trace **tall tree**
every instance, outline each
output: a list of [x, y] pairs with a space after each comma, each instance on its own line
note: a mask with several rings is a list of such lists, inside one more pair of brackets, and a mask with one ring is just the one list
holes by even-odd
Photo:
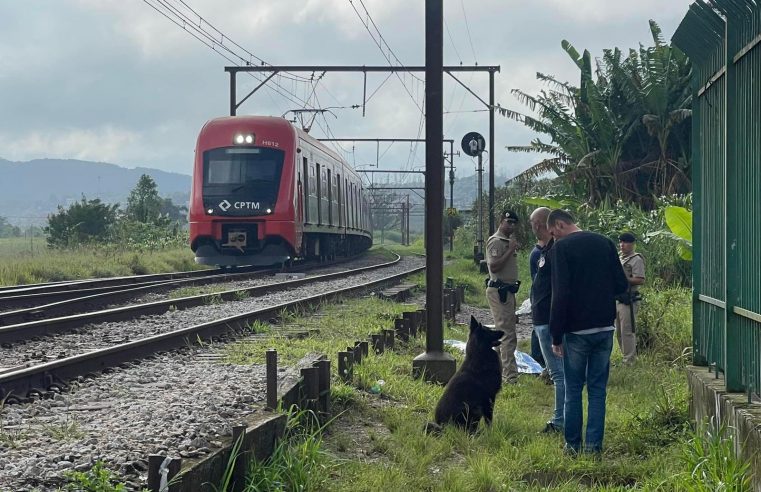
[[647, 207], [652, 206], [653, 196], [689, 191], [689, 83], [691, 68], [689, 61], [681, 51], [664, 43], [659, 26], [652, 20], [650, 24], [654, 45], [630, 51], [625, 59], [619, 49], [604, 50], [604, 55], [593, 70], [591, 55], [585, 50], [582, 55], [567, 41], [562, 41], [562, 47], [580, 70], [580, 83], [578, 87], [538, 72], [537, 78], [550, 86], [534, 97], [517, 89], [512, 91], [537, 117], [498, 107], [500, 113], [550, 137], [549, 144], [537, 138], [528, 145], [507, 147], [511, 151], [544, 153], [550, 156], [519, 175], [513, 181], [532, 179], [548, 172], [555, 172], [573, 195], [584, 196], [589, 203], [620, 199], [637, 202]]
[[161, 221], [162, 216], [161, 209], [164, 204], [158, 193], [157, 185], [151, 176], [144, 174], [140, 178], [134, 189], [131, 191], [127, 201], [127, 216], [132, 220], [144, 223], [157, 223]]

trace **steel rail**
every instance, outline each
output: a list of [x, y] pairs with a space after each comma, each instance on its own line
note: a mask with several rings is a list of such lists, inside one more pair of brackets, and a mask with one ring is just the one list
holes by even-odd
[[220, 269], [204, 269], [197, 270], [139, 275], [86, 279], [56, 282], [0, 287], [0, 296], [5, 297], [46, 292], [54, 292], [70, 290], [78, 290], [98, 287], [113, 286], [121, 286], [156, 281], [164, 281], [185, 278], [191, 278], [219, 274]]
[[425, 265], [360, 285], [330, 291], [305, 298], [259, 309], [182, 329], [149, 337], [30, 367], [0, 374], [0, 399], [10, 402], [20, 401], [34, 392], [42, 393], [53, 387], [65, 388], [69, 380], [152, 355], [156, 353], [194, 344], [206, 339], [244, 328], [253, 321], [276, 317], [284, 310], [307, 306], [311, 306], [345, 296], [374, 290], [396, 282], [404, 277], [424, 270]]
[[397, 255], [396, 259], [392, 261], [344, 271], [279, 282], [260, 286], [228, 290], [216, 293], [198, 295], [111, 308], [92, 312], [26, 322], [0, 327], [0, 343], [9, 343], [34, 337], [60, 333], [92, 323], [122, 321], [134, 319], [140, 316], [162, 314], [172, 309], [184, 309], [205, 304], [219, 299], [227, 301], [239, 299], [243, 293], [250, 296], [265, 294], [270, 292], [335, 278], [389, 266], [398, 263], [401, 257]]
[[[252, 275], [265, 274], [276, 272], [288, 272], [289, 269], [255, 267], [251, 268], [240, 269], [233, 272], [224, 272], [220, 270], [212, 270], [207, 275], [176, 279], [164, 280], [156, 280], [131, 284], [95, 287], [76, 290], [71, 289], [67, 290], [35, 293], [19, 293], [13, 292], [6, 296], [0, 291], [0, 308], [7, 309], [14, 309], [13, 312], [0, 313], [0, 325], [11, 324], [4, 318], [11, 317], [17, 322], [30, 321], [34, 319], [38, 319], [43, 311], [54, 308], [47, 304], [56, 304], [56, 314], [70, 314], [76, 312], [82, 312], [75, 309], [66, 309], [56, 303], [64, 301], [73, 301], [72, 305], [82, 302], [86, 303], [106, 299], [110, 302], [119, 302], [130, 298], [129, 292], [134, 292], [135, 296], [143, 292], [155, 292], [173, 288], [177, 285], [202, 285], [219, 282], [223, 282], [229, 279], [235, 280], [248, 278]], [[356, 258], [358, 255], [338, 261], [318, 264], [311, 264], [306, 261], [293, 265], [301, 270], [319, 268], [341, 263]], [[114, 301], [107, 295], [100, 297], [94, 296], [113, 293]], [[28, 314], [21, 313], [22, 309]]]
[[50, 291], [34, 293], [13, 293], [7, 296], [3, 296], [0, 292], [0, 306], [4, 309], [38, 305], [41, 303], [50, 303], [82, 297], [118, 291], [129, 288], [133, 288], [155, 286], [168, 282], [174, 282], [174, 280], [157, 280], [140, 283], [95, 287], [79, 289], [70, 289], [58, 291]]
[[[116, 286], [57, 293], [35, 294], [17, 297], [6, 300], [0, 298], [0, 305], [5, 308], [14, 307], [21, 307], [12, 311], [0, 312], [0, 326], [5, 325], [30, 321], [53, 315], [61, 315], [92, 310], [109, 303], [122, 302], [148, 292], [159, 293], [186, 286], [199, 286], [216, 283], [257, 278], [264, 275], [281, 272], [280, 268], [236, 273], [220, 273], [203, 277], [174, 280], [149, 282], [126, 287], [122, 286]], [[42, 305], [36, 304], [26, 307], [35, 300], [41, 300], [48, 303]], [[78, 305], [85, 308], [78, 310]], [[309, 269], [317, 268], [310, 265]]]

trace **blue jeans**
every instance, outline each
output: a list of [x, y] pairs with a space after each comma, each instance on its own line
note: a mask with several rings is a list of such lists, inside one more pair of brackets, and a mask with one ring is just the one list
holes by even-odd
[[556, 356], [552, 350], [552, 340], [549, 325], [535, 325], [533, 330], [536, 334], [539, 342], [546, 366], [554, 385], [555, 391], [555, 396], [554, 413], [550, 423], [556, 426], [562, 428], [564, 427], [564, 413], [565, 391], [563, 359]]
[[565, 420], [564, 433], [567, 448], [577, 452], [581, 450], [583, 417], [582, 400], [582, 391], [585, 384], [587, 385], [588, 404], [587, 413], [587, 421], [584, 450], [588, 452], [601, 452], [605, 428], [606, 394], [610, 366], [609, 362], [613, 344], [613, 330], [591, 334], [583, 335], [572, 333], [565, 334], [563, 341], [564, 354], [563, 363], [565, 375]]

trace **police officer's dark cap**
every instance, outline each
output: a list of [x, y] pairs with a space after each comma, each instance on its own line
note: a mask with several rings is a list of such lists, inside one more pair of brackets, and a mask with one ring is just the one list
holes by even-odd
[[625, 232], [620, 234], [618, 238], [620, 242], [632, 243], [636, 242], [636, 238], [635, 235], [630, 232]]
[[519, 221], [518, 215], [513, 211], [511, 210], [507, 210], [503, 212], [502, 217], [502, 218], [510, 220]]

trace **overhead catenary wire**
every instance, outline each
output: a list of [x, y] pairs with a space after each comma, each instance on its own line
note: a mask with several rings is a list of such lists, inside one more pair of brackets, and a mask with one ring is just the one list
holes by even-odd
[[475, 65], [478, 65], [477, 56], [474, 47], [473, 43], [466, 10], [464, 6], [464, 1], [460, 0], [462, 10], [463, 14], [463, 18], [465, 25], [469, 42]]
[[[379, 49], [382, 55], [390, 66], [394, 66], [394, 65], [391, 59], [385, 52], [382, 45], [375, 37], [370, 29], [370, 24], [363, 19], [361, 14], [354, 4], [353, 0], [349, 0], [350, 5], [365, 28], [373, 41]], [[423, 108], [400, 75], [396, 72], [393, 74], [398, 78], [406, 92], [421, 113], [424, 112]], [[375, 28], [378, 30], [371, 16], [361, 0], [359, 0], [368, 18]], [[386, 44], [388, 50], [401, 67], [405, 67], [404, 66], [387, 43]], [[386, 43], [379, 31], [378, 32], [379, 36], [384, 43]], [[413, 75], [414, 78], [420, 79]]]
[[[264, 60], [237, 43], [214, 26], [185, 2], [184, 0], [179, 0], [182, 5], [184, 6], [199, 18], [199, 24], [203, 22], [220, 35], [220, 43], [223, 44], [225, 39], [231, 42], [235, 46], [246, 53], [252, 58], [260, 62], [261, 65], [271, 65]], [[295, 80], [307, 81], [308, 79], [302, 76], [296, 74], [292, 74], [288, 72], [282, 72], [287, 74], [286, 78], [292, 78]]]
[[[207, 32], [201, 27], [196, 25], [189, 19], [167, 4], [170, 0], [153, 0], [165, 9], [163, 10], [149, 0], [142, 1], [162, 15], [206, 46], [211, 49], [234, 65], [240, 65], [240, 63], [224, 53], [226, 52], [245, 62], [244, 58], [234, 53], [230, 48], [219, 43]], [[265, 86], [270, 90], [289, 100], [291, 102], [300, 106], [308, 107], [308, 104], [290, 91], [282, 86], [278, 81], [274, 81], [273, 86]], [[255, 79], [260, 81], [262, 80], [253, 73], [249, 73]], [[221, 50], [216, 47], [220, 46]]]

